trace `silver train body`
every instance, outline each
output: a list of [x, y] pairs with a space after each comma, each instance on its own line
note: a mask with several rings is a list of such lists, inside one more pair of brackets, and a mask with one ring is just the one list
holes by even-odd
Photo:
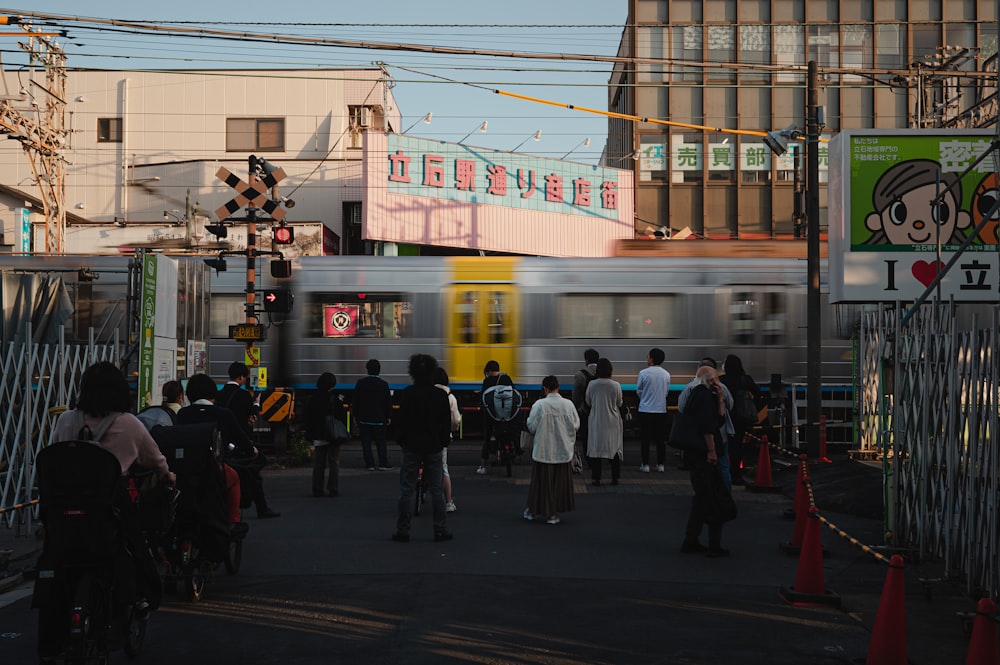
[[[287, 288], [294, 294], [294, 306], [289, 314], [261, 314], [269, 338], [261, 344], [260, 359], [271, 384], [310, 389], [321, 372], [335, 372], [341, 389], [349, 389], [364, 374], [367, 359], [378, 358], [383, 376], [394, 388], [408, 384], [407, 361], [413, 353], [427, 353], [441, 360], [457, 392], [479, 388], [486, 359], [497, 359], [520, 387], [536, 389], [545, 375], [553, 374], [568, 388], [587, 348], [595, 348], [614, 365], [614, 378], [631, 390], [651, 348], [662, 348], [675, 388], [691, 380], [701, 357], [712, 356], [720, 362], [730, 353], [740, 356], [748, 372], [762, 385], [778, 374], [785, 383], [806, 382], [806, 264], [803, 260], [775, 258], [630, 258], [360, 257], [303, 257], [294, 260], [290, 279], [257, 278], [256, 289]], [[228, 325], [245, 321], [246, 273], [232, 260], [228, 271], [212, 277], [210, 374], [223, 378], [229, 362], [245, 359], [245, 344], [228, 340]], [[852, 337], [859, 307], [827, 305], [824, 279], [822, 326], [822, 382], [841, 385], [852, 383]], [[331, 330], [330, 319], [339, 315], [348, 329]]]

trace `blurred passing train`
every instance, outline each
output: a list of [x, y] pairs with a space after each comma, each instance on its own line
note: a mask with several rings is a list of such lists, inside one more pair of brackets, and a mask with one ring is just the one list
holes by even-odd
[[[290, 279], [260, 278], [256, 288], [284, 288], [295, 296], [291, 312], [262, 315], [262, 322], [269, 325], [261, 351], [261, 365], [268, 369], [270, 384], [310, 389], [321, 372], [335, 372], [341, 389], [349, 389], [364, 374], [368, 358], [380, 359], [383, 377], [395, 388], [408, 384], [407, 361], [412, 353], [428, 353], [443, 363], [457, 392], [480, 388], [485, 362], [496, 359], [520, 388], [536, 389], [545, 375], [554, 374], [568, 388], [587, 348], [593, 347], [614, 364], [614, 378], [633, 391], [638, 372], [645, 367], [648, 350], [657, 346], [666, 352], [665, 365], [677, 389], [691, 379], [702, 356], [713, 356], [720, 361], [734, 352], [758, 382], [767, 383], [775, 373], [786, 382], [806, 382], [806, 261], [781, 258], [623, 258], [589, 259], [516, 257], [356, 257], [297, 257]], [[244, 359], [244, 345], [228, 339], [229, 325], [245, 320], [245, 273], [231, 269], [212, 277], [210, 374], [224, 378], [229, 362]], [[858, 308], [823, 304], [822, 379], [827, 385], [852, 382], [852, 336]]]

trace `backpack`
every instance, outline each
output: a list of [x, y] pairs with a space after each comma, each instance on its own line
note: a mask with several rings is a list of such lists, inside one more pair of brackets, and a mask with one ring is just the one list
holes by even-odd
[[590, 382], [597, 378], [596, 373], [592, 373], [586, 369], [582, 369], [578, 372], [584, 377], [585, 381], [583, 388], [584, 400], [580, 405], [578, 412], [583, 417], [581, 420], [581, 427], [586, 429], [586, 421], [585, 417], [589, 414], [590, 409], [586, 404], [585, 398], [586, 392]]
[[169, 427], [174, 425], [176, 421], [176, 415], [170, 408], [163, 405], [154, 405], [148, 407], [135, 415], [143, 424], [150, 433], [154, 427], [159, 426]]
[[90, 427], [85, 424], [83, 412], [74, 409], [73, 414], [74, 421], [72, 430], [76, 432], [76, 440], [83, 441], [87, 441], [99, 445], [102, 437], [121, 413], [119, 412], [113, 412], [106, 416], [98, 424], [95, 430], [91, 430]]
[[519, 415], [522, 403], [522, 396], [511, 384], [499, 383], [486, 390], [483, 394], [483, 404], [491, 419], [498, 422], [508, 422], [515, 419]]

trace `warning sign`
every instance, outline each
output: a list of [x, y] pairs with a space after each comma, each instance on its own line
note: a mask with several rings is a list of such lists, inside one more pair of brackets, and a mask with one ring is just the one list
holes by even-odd
[[281, 422], [288, 419], [292, 412], [293, 401], [293, 397], [291, 393], [278, 390], [266, 394], [262, 401], [261, 407], [261, 411], [263, 419], [269, 422]]
[[248, 346], [245, 351], [245, 358], [244, 362], [249, 369], [260, 365], [261, 357], [261, 348]]

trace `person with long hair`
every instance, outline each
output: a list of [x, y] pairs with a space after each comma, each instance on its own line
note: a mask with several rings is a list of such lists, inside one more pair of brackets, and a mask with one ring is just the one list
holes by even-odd
[[548, 375], [542, 381], [544, 396], [533, 404], [526, 423], [528, 431], [534, 433], [534, 444], [532, 450], [532, 473], [529, 488], [527, 506], [523, 514], [525, 520], [545, 519], [548, 525], [559, 524], [561, 520], [558, 514], [575, 510], [572, 461], [577, 430], [580, 424], [579, 415], [571, 400], [563, 398], [559, 392], [559, 380], [553, 375]]
[[732, 395], [734, 408], [730, 411], [734, 432], [728, 447], [729, 454], [728, 465], [732, 485], [746, 485], [741, 473], [743, 458], [744, 440], [747, 434], [756, 424], [755, 420], [740, 418], [735, 408], [738, 402], [748, 400], [754, 405], [760, 396], [759, 389], [751, 376], [745, 372], [741, 359], [736, 355], [728, 354], [723, 364], [724, 374], [719, 377], [719, 381], [728, 391]]
[[[450, 439], [454, 439], [454, 433], [459, 431], [461, 424], [461, 417], [456, 398], [451, 392], [448, 375], [444, 368], [439, 366], [434, 370], [433, 381], [435, 386], [447, 393], [449, 402], [451, 417], [451, 434]], [[448, 466], [447, 455], [448, 448], [446, 446], [442, 451], [443, 492], [444, 492], [446, 512], [455, 512], [457, 507], [453, 499], [451, 478]]]
[[591, 470], [592, 484], [596, 486], [601, 485], [602, 467], [602, 460], [606, 459], [610, 461], [611, 471], [611, 484], [618, 485], [623, 455], [623, 423], [621, 415], [623, 400], [621, 384], [611, 378], [613, 370], [611, 362], [606, 358], [600, 358], [596, 364], [596, 378], [587, 385], [585, 401], [589, 411], [587, 454]]

